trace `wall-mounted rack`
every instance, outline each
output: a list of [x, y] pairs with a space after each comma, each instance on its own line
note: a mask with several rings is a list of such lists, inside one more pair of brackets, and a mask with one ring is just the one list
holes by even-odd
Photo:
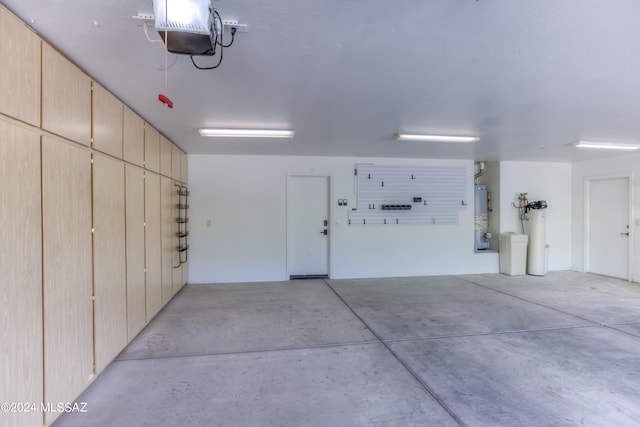
[[177, 214], [175, 218], [175, 222], [177, 226], [176, 234], [177, 240], [176, 250], [178, 255], [178, 265], [174, 265], [174, 268], [178, 268], [188, 260], [188, 234], [189, 236], [188, 225], [189, 219], [187, 215], [189, 207], [188, 202], [189, 191], [186, 186], [176, 183], [174, 187], [177, 187], [176, 192], [178, 196], [178, 202], [175, 206]]
[[458, 225], [460, 211], [466, 207], [468, 172], [466, 166], [427, 166], [356, 164], [354, 168], [354, 178], [356, 197], [355, 206], [348, 213], [348, 224], [353, 225]]

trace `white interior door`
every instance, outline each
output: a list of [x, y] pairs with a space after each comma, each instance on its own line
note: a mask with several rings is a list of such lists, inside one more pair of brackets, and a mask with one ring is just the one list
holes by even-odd
[[629, 218], [630, 203], [629, 190], [629, 178], [617, 178], [590, 180], [589, 188], [589, 222], [588, 226], [589, 244], [588, 270], [593, 273], [625, 279], [629, 279]]
[[291, 278], [302, 277], [328, 277], [329, 267], [329, 178], [321, 176], [291, 176], [289, 180], [288, 231], [289, 239], [288, 256], [289, 274]]

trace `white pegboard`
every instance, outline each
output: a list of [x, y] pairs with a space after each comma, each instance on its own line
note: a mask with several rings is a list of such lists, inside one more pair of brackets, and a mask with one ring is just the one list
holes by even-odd
[[467, 206], [467, 169], [462, 166], [396, 166], [365, 164], [356, 164], [354, 169], [356, 190], [356, 207], [349, 211], [349, 225], [434, 225], [459, 224], [459, 211]]

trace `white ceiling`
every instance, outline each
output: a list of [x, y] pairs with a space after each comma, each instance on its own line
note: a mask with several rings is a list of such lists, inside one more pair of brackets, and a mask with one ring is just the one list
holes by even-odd
[[[209, 71], [195, 70], [188, 57], [169, 54], [168, 91], [165, 87], [163, 44], [148, 42], [140, 21], [131, 18], [140, 12], [153, 13], [151, 0], [0, 0], [46, 39], [188, 153], [407, 157], [472, 159], [479, 160], [576, 161], [623, 154], [608, 152], [586, 153], [570, 146], [579, 139], [640, 142], [640, 0], [399, 0], [395, 2], [376, 0], [217, 0], [213, 2], [222, 18], [235, 19], [248, 26], [247, 34], [238, 34], [233, 45], [225, 50], [221, 68]], [[297, 136], [289, 141], [212, 139], [198, 136], [198, 127], [294, 128]], [[477, 144], [397, 142], [391, 136], [396, 132], [479, 135]], [[160, 92], [171, 97], [176, 107], [170, 110], [156, 99]], [[209, 57], [195, 58], [204, 65], [214, 63]]]

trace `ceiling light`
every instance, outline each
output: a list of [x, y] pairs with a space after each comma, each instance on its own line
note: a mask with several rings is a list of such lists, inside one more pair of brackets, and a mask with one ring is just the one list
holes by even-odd
[[471, 143], [479, 141], [479, 137], [473, 136], [459, 136], [437, 135], [413, 134], [403, 134], [397, 133], [393, 135], [395, 140], [417, 141], [430, 142], [460, 143]]
[[606, 149], [631, 150], [640, 149], [640, 144], [617, 143], [609, 142], [596, 142], [584, 141], [580, 141], [573, 144], [575, 147], [580, 148]]
[[199, 132], [201, 136], [212, 137], [233, 137], [256, 138], [291, 138], [295, 135], [293, 130], [270, 130], [248, 129], [229, 129], [207, 128], [200, 128]]

